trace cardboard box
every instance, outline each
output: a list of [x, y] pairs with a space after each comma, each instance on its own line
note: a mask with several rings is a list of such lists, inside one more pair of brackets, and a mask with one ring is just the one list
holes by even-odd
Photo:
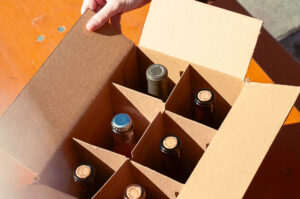
[[[50, 194], [62, 199], [61, 192], [77, 197], [76, 185], [72, 180], [73, 167], [80, 162], [90, 162], [96, 166], [99, 191], [95, 194], [95, 198], [119, 197], [126, 182], [138, 181], [148, 185], [149, 195], [154, 197], [173, 198], [242, 198], [263, 161], [299, 94], [299, 87], [250, 83], [245, 83], [243, 79], [252, 56], [262, 23], [258, 20], [191, 0], [153, 0], [138, 48], [108, 24], [95, 33], [85, 31], [85, 24], [93, 14], [90, 10], [82, 17], [48, 59], [15, 101], [0, 119], [0, 146], [37, 175], [39, 185], [30, 185], [26, 193], [33, 189], [38, 193]], [[154, 156], [150, 157], [149, 152], [156, 144], [159, 137], [165, 133], [171, 131], [182, 137], [186, 150], [183, 155], [187, 182], [184, 185], [160, 173], [160, 168], [156, 163], [158, 159], [157, 150], [153, 149]], [[133, 118], [138, 143], [133, 151], [133, 162], [112, 151], [112, 134], [110, 128], [110, 121], [115, 113], [128, 112]], [[211, 128], [191, 120], [189, 110], [191, 95], [198, 86], [212, 88], [216, 94], [216, 123]], [[152, 63], [160, 63], [166, 66], [169, 72], [169, 89], [170, 95], [166, 103], [143, 93], [146, 87], [145, 70]]]

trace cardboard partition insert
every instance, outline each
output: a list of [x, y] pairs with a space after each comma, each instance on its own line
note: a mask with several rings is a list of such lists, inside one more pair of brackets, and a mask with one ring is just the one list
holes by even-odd
[[[170, 177], [184, 184], [205, 151], [216, 132], [216, 130], [203, 125], [167, 111], [163, 113], [159, 113], [155, 119], [150, 125], [132, 153], [133, 159], [135, 161]], [[163, 155], [160, 149], [160, 144], [163, 137], [168, 135], [175, 135], [180, 139], [181, 147], [181, 161], [177, 162], [178, 166], [176, 173], [171, 173], [162, 166]]]
[[296, 170], [299, 166], [295, 158], [298, 154], [298, 150], [294, 143], [293, 139], [297, 140], [300, 125], [282, 126], [299, 96], [300, 88], [291, 86], [278, 85], [254, 83], [247, 83], [237, 99], [234, 105], [228, 114], [208, 148], [195, 168], [180, 194], [178, 198], [279, 198], [298, 198], [300, 194], [295, 191], [288, 191], [297, 186], [295, 180], [299, 174]]
[[128, 160], [110, 179], [99, 191], [94, 197], [96, 199], [105, 198], [116, 199], [123, 198], [125, 189], [128, 185], [133, 184], [137, 184], [141, 185], [144, 189], [146, 193], [146, 198], [154, 199], [159, 198], [167, 199], [168, 198], [176, 198], [180, 191], [183, 185], [167, 177], [160, 174], [137, 163]]
[[[87, 142], [106, 149], [111, 150], [113, 149], [113, 134], [111, 126], [111, 122], [114, 116], [120, 113], [125, 113], [129, 115], [133, 121], [135, 140], [138, 141], [143, 134], [146, 129], [155, 116], [159, 111], [163, 110], [163, 104], [160, 100], [138, 92], [119, 85], [114, 83], [110, 85], [110, 90], [106, 93], [102, 93], [98, 100], [99, 100], [101, 107], [95, 107], [95, 113], [92, 118], [88, 117], [83, 119], [77, 124], [72, 133], [73, 137], [80, 139]], [[109, 97], [107, 100], [107, 95], [111, 95]]]
[[58, 154], [52, 157], [47, 166], [42, 172], [39, 177], [38, 183], [45, 184], [76, 197], [80, 196], [79, 195], [78, 183], [74, 182], [73, 177], [74, 168], [80, 164], [86, 163], [92, 165], [95, 169], [96, 173], [95, 180], [95, 192], [100, 188], [119, 167], [125, 162], [126, 158], [122, 156], [103, 149], [98, 148], [94, 146], [79, 140], [73, 140], [71, 139], [66, 141], [67, 143], [63, 146], [65, 147], [68, 145], [67, 151], [66, 148], [64, 151], [67, 158], [63, 158]]
[[127, 63], [123, 70], [124, 80], [122, 85], [136, 90], [143, 93], [148, 94], [147, 87], [146, 71], [149, 66], [153, 64], [161, 64], [167, 68], [168, 74], [168, 95], [169, 95], [178, 81], [182, 73], [179, 73], [185, 70], [187, 66], [187, 62], [181, 60], [174, 57], [169, 56], [162, 53], [151, 50], [146, 48], [140, 47], [136, 47], [129, 58]]
[[194, 97], [197, 91], [201, 89], [209, 89], [214, 92], [215, 100], [215, 112], [213, 122], [205, 125], [209, 125], [214, 128], [218, 129], [227, 115], [238, 96], [242, 89], [245, 83], [241, 80], [235, 77], [222, 73], [203, 67], [192, 64], [185, 71], [180, 80], [174, 89], [166, 103], [165, 109], [193, 120], [195, 120], [193, 113], [194, 105]]

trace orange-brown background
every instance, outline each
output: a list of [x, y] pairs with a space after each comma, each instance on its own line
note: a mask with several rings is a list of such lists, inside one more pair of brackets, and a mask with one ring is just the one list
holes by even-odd
[[[46, 59], [68, 32], [80, 16], [80, 9], [82, 0], [66, 0], [62, 1], [52, 0], [0, 0], [0, 97], [0, 116], [5, 111], [32, 77]], [[5, 174], [4, 178], [0, 178], [0, 192], [14, 190], [32, 182], [33, 174], [11, 157], [4, 152], [0, 150], [0, 171]], [[138, 44], [146, 16], [149, 8], [149, 4], [141, 8], [122, 15], [121, 25], [123, 34]], [[253, 59], [250, 64], [247, 76], [252, 81], [256, 82], [273, 83], [272, 81]], [[294, 107], [286, 122], [288, 124], [300, 122], [300, 113]], [[67, 29], [63, 32], [60, 32], [56, 29], [62, 25]], [[39, 43], [37, 40], [37, 36], [43, 35], [45, 39]]]

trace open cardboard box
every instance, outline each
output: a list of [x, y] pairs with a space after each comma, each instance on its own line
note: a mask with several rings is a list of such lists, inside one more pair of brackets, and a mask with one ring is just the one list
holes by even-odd
[[[243, 81], [258, 37], [262, 22], [258, 20], [191, 0], [153, 0], [143, 32], [139, 47], [135, 45], [108, 24], [96, 32], [89, 32], [84, 29], [87, 21], [94, 13], [90, 11], [86, 12], [0, 119], [0, 146], [24, 165], [36, 173], [39, 185], [31, 185], [23, 192], [25, 199], [32, 191], [37, 194], [50, 194], [54, 197], [63, 198], [63, 192], [72, 196], [78, 196], [76, 186], [72, 180], [72, 168], [81, 161], [89, 161], [96, 165], [99, 172], [99, 191], [95, 194], [95, 198], [102, 198], [108, 194], [108, 189], [114, 185], [122, 187], [125, 182], [135, 180], [149, 184], [149, 191], [155, 196], [174, 198], [179, 194], [178, 198], [241, 198], [246, 194], [256, 194], [248, 186], [257, 187], [258, 182], [256, 174], [260, 172], [262, 164], [266, 171], [270, 166], [265, 159], [274, 146], [273, 142], [279, 139], [278, 134], [287, 116], [299, 95], [299, 88], [290, 86], [247, 83]], [[172, 129], [176, 134], [181, 135], [185, 143], [191, 144], [185, 153], [187, 181], [184, 185], [162, 174], [159, 167], [154, 164], [158, 157], [149, 158], [147, 150], [155, 145], [159, 136]], [[133, 151], [133, 162], [111, 151], [112, 137], [110, 130], [110, 121], [115, 113], [124, 112], [131, 114], [136, 127], [136, 137], [139, 141]], [[216, 122], [211, 128], [189, 119], [191, 95], [197, 87], [207, 87], [216, 91]], [[152, 63], [160, 63], [166, 66], [169, 72], [169, 97], [166, 103], [145, 94], [145, 69]], [[151, 132], [156, 135], [148, 136]]]

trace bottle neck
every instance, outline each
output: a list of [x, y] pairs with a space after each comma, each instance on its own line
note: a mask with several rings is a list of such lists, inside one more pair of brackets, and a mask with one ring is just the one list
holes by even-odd
[[134, 143], [135, 141], [133, 129], [125, 133], [119, 133], [121, 134], [114, 133], [113, 138], [114, 136], [114, 142], [121, 142]]

